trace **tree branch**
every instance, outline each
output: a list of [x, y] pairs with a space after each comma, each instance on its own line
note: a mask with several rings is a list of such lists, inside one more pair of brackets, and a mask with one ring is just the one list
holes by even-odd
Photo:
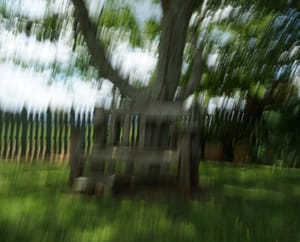
[[169, 101], [174, 99], [177, 87], [180, 81], [183, 58], [185, 45], [186, 45], [187, 35], [190, 19], [195, 9], [195, 0], [162, 0], [163, 16], [161, 22], [161, 30], [158, 51], [159, 55], [156, 68], [157, 74], [153, 84], [151, 95], [151, 99], [167, 100]]
[[95, 24], [90, 20], [87, 8], [83, 0], [71, 0], [74, 6], [75, 10], [74, 15], [75, 15], [75, 19], [79, 22], [81, 30], [95, 66], [99, 71], [100, 76], [109, 80], [119, 89], [122, 95], [135, 99], [139, 94], [138, 90], [129, 84], [128, 79], [123, 79], [119, 73], [113, 68], [110, 62], [105, 54], [104, 44], [97, 37], [97, 28]]
[[187, 83], [187, 84], [183, 89], [180, 95], [179, 96], [179, 100], [183, 100], [187, 98], [190, 95], [200, 86], [200, 82], [203, 72], [203, 60], [202, 56], [203, 48], [198, 48], [195, 53], [193, 59], [193, 63], [192, 70], [190, 78]]
[[196, 47], [198, 38], [197, 31], [198, 28], [201, 24], [203, 20], [205, 15], [200, 15], [196, 18], [196, 22], [193, 25], [191, 29], [192, 40], [192, 44], [196, 49], [193, 58], [193, 62], [192, 71], [189, 79], [186, 86], [183, 89], [180, 94], [178, 98], [179, 100], [183, 100], [187, 98], [189, 96], [199, 87], [201, 83], [200, 82], [203, 72], [203, 59], [202, 57], [204, 46], [201, 42], [199, 47]]

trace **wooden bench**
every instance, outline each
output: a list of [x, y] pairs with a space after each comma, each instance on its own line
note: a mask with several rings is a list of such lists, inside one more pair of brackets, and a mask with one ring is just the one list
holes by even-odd
[[[91, 154], [87, 159], [88, 178], [85, 182], [89, 188], [94, 187], [97, 181], [106, 181], [109, 177], [116, 176], [138, 177], [141, 180], [163, 180], [167, 177], [173, 177], [173, 180], [177, 182], [183, 194], [189, 196], [191, 188], [191, 142], [191, 136], [193, 132], [191, 116], [188, 112], [183, 111], [181, 105], [176, 103], [150, 103], [152, 104], [126, 105], [118, 109], [113, 109], [108, 111], [101, 108], [95, 109], [94, 132], [94, 143]], [[85, 180], [81, 178], [75, 182], [78, 187], [84, 187], [84, 185], [79, 185], [81, 179], [81, 183]], [[107, 185], [104, 183], [104, 190], [109, 189]]]

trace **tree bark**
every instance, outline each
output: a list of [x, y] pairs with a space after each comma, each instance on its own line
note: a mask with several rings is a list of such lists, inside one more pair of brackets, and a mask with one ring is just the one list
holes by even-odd
[[203, 72], [203, 61], [202, 56], [203, 48], [200, 48], [196, 50], [193, 58], [193, 63], [191, 75], [186, 85], [183, 89], [179, 96], [178, 100], [181, 101], [182, 101], [188, 97], [190, 95], [194, 93], [197, 88], [199, 88], [201, 79]]
[[84, 151], [82, 145], [83, 145], [84, 135], [84, 130], [79, 127], [77, 127], [73, 126], [72, 128], [71, 126], [70, 149], [70, 155], [69, 164], [70, 162], [69, 184], [70, 188], [74, 183], [75, 179], [83, 175], [84, 167]]
[[171, 0], [173, 1], [166, 0], [162, 0], [163, 13], [159, 49], [159, 57], [157, 65], [157, 75], [151, 91], [151, 100], [162, 100], [173, 101], [177, 87], [180, 81], [184, 50], [189, 22], [192, 14], [196, 7], [197, 7], [198, 1], [192, 0]]

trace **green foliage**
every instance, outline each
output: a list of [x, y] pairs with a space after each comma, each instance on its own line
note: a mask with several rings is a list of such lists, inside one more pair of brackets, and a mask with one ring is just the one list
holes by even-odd
[[136, 21], [135, 17], [133, 15], [129, 6], [125, 6], [124, 8], [120, 9], [113, 8], [113, 6], [109, 5], [108, 7], [104, 8], [104, 9], [99, 19], [99, 26], [100, 26], [108, 28], [114, 28], [118, 29], [118, 28], [125, 32], [129, 33], [129, 39], [130, 43], [134, 46], [141, 46], [142, 44], [142, 37], [140, 29], [137, 22]]
[[[281, 109], [277, 111], [273, 111], [266, 114], [266, 127], [268, 131], [268, 137], [267, 142], [275, 147], [278, 151], [277, 155], [279, 158], [281, 154], [280, 152], [284, 152], [284, 154], [295, 152], [296, 157], [300, 157], [299, 145], [300, 141], [300, 132], [299, 128], [300, 118], [300, 100], [297, 98], [293, 98], [288, 104], [284, 105]], [[287, 162], [286, 157], [280, 157], [284, 162]], [[294, 164], [288, 164], [291, 165], [296, 165]]]
[[[8, 9], [6, 5], [5, 0], [1, 0], [0, 3], [0, 10], [1, 18], [7, 21], [12, 23], [9, 24], [16, 24], [16, 30], [20, 33], [25, 32], [27, 36], [32, 35], [36, 36], [37, 40], [41, 41], [46, 40], [55, 41], [58, 39], [63, 27], [63, 16], [60, 16], [57, 14], [50, 15], [48, 14], [41, 19], [32, 19], [19, 13], [14, 13], [10, 11], [13, 9]], [[18, 20], [15, 22], [16, 18]]]
[[241, 21], [238, 17], [238, 21], [230, 20], [230, 22], [225, 22], [225, 26], [224, 27], [229, 25], [230, 26], [230, 30], [234, 33], [235, 36], [238, 36], [247, 41], [251, 38], [256, 37], [254, 38], [259, 38], [263, 37], [264, 33], [264, 31], [269, 27], [270, 23], [274, 18], [274, 12], [267, 12], [264, 10], [256, 10], [257, 12], [251, 17], [249, 21], [245, 22], [246, 21]]
[[[235, 6], [240, 5], [244, 7], [242, 8], [249, 9], [251, 6], [256, 5], [259, 9], [265, 8], [272, 11], [274, 10], [276, 11], [280, 11], [285, 10], [290, 7], [293, 6], [297, 5], [298, 0], [292, 0], [288, 1], [284, 0], [279, 0], [275, 1], [271, 0], [254, 0], [250, 1], [238, 0], [223, 0], [221, 5], [231, 4]], [[215, 9], [219, 8], [221, 3], [220, 0], [210, 0], [209, 2], [208, 0], [208, 5], [210, 8]]]
[[[206, 57], [210, 51], [218, 48], [219, 53], [218, 62], [219, 63], [216, 67], [205, 71], [206, 75], [203, 84], [203, 89], [208, 88], [217, 95], [224, 93], [230, 94], [237, 89], [244, 92], [253, 92], [253, 88], [259, 84], [259, 93], [260, 99], [266, 88], [274, 79], [289, 80], [292, 66], [294, 61], [298, 57], [288, 58], [282, 58], [283, 51], [289, 51], [291, 47], [295, 44], [299, 36], [297, 29], [300, 23], [299, 14], [296, 10], [288, 10], [282, 15], [273, 11], [268, 11], [265, 9], [254, 8], [247, 22], [243, 21], [243, 11], [236, 17], [232, 17], [220, 23], [213, 23], [206, 29], [202, 30], [203, 41], [207, 43], [206, 50]], [[230, 37], [226, 43], [219, 44], [217, 38], [225, 32], [230, 33]], [[285, 66], [284, 70], [280, 75], [276, 74], [282, 66]]]
[[42, 22], [40, 27], [40, 31], [37, 34], [37, 39], [40, 41], [47, 39], [51, 40], [49, 41], [54, 41], [58, 40], [60, 34], [62, 29], [63, 20], [59, 17], [60, 16], [56, 14], [54, 15], [45, 17]]
[[160, 26], [155, 20], [151, 19], [147, 21], [145, 25], [145, 35], [152, 41], [159, 36], [160, 28]]

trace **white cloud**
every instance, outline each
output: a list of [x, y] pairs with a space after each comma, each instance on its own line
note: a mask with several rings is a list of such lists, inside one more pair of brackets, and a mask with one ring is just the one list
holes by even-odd
[[19, 15], [30, 18], [31, 19], [41, 19], [45, 17], [46, 15], [56, 13], [64, 13], [68, 10], [70, 9], [70, 4], [69, 0], [53, 0], [49, 1], [45, 0], [3, 0], [1, 1], [0, 2], [0, 6], [3, 7], [5, 6], [7, 12], [9, 12], [14, 15]]
[[246, 102], [245, 100], [241, 100], [241, 99], [238, 94], [233, 97], [224, 96], [214, 97], [209, 100], [209, 101], [207, 109], [208, 109], [208, 114], [212, 114], [214, 113], [216, 109], [224, 109], [228, 111], [232, 110], [236, 107], [238, 107], [242, 110], [245, 108]]
[[72, 51], [70, 47], [64, 44], [57, 42], [51, 42], [48, 40], [41, 42], [36, 40], [34, 36], [29, 36], [29, 37], [22, 33], [16, 34], [11, 31], [9, 31], [2, 29], [2, 33], [0, 36], [0, 57], [7, 60], [14, 59], [27, 63], [34, 64], [36, 63], [48, 66], [55, 62], [59, 62], [60, 64], [65, 65], [69, 64], [72, 59]]
[[49, 100], [46, 94], [45, 88], [50, 77], [49, 72], [37, 73], [30, 69], [26, 71], [11, 63], [2, 63], [0, 66], [1, 79], [0, 84], [0, 92], [1, 104], [4, 109], [17, 109], [24, 105], [31, 106], [38, 105], [41, 109], [45, 108], [48, 104]]
[[230, 16], [230, 15], [234, 9], [231, 5], [228, 5], [223, 8], [220, 8], [216, 10], [214, 14], [212, 20], [214, 22], [222, 21], [229, 18]]
[[224, 8], [223, 8], [220, 16], [220, 20], [224, 20], [230, 17], [230, 15], [232, 12], [234, 8], [230, 5], [228, 5]]
[[[52, 64], [56, 62], [62, 66], [71, 66], [74, 59], [74, 56], [68, 42], [68, 28], [71, 26], [66, 26], [67, 34], [62, 35], [60, 39], [56, 42], [51, 42], [46, 40], [41, 42], [36, 40], [34, 36], [27, 36], [22, 33], [16, 33], [14, 30], [8, 31], [3, 24], [0, 28], [2, 32], [0, 36], [0, 58], [4, 61], [0, 66], [0, 71], [2, 74], [0, 81], [0, 104], [2, 108], [13, 110], [18, 110], [25, 105], [33, 110], [39, 111], [44, 111], [49, 106], [53, 108], [68, 109], [73, 106], [79, 110], [92, 108], [96, 105], [100, 104], [108, 108], [111, 104], [112, 100], [112, 84], [106, 80], [100, 88], [93, 82], [86, 82], [85, 78], [76, 75], [63, 77], [60, 75], [53, 76]], [[157, 59], [155, 51], [138, 48], [132, 48], [129, 43], [125, 41], [117, 44], [112, 56], [112, 61], [116, 67], [118, 63], [122, 66], [121, 70], [124, 75], [129, 75], [131, 83], [138, 80], [143, 84], [147, 85], [150, 79], [152, 71], [155, 67]], [[37, 65], [42, 65], [48, 70], [43, 72], [38, 72], [33, 69]], [[22, 68], [12, 62], [18, 61], [29, 66], [29, 68]], [[51, 85], [47, 84], [50, 79]]]
[[88, 8], [89, 14], [91, 18], [97, 18], [100, 14], [103, 8], [106, 1], [107, 0], [90, 0], [86, 1]]
[[232, 36], [232, 32], [230, 31], [223, 31], [216, 27], [214, 27], [211, 32], [210, 34], [210, 38], [215, 41], [220, 45], [223, 46], [227, 44], [230, 40]]
[[0, 72], [2, 76], [0, 80], [0, 105], [3, 110], [20, 111], [23, 106], [25, 106], [31, 110], [35, 110], [38, 112], [44, 112], [49, 106], [53, 109], [69, 110], [72, 106], [79, 110], [90, 110], [97, 104], [97, 100], [101, 98], [107, 103], [111, 101], [112, 99], [111, 89], [112, 85], [106, 81], [99, 90], [95, 80], [87, 82], [82, 80], [80, 76], [72, 76], [68, 78], [67, 82], [53, 80], [49, 85], [49, 81], [51, 78], [50, 71], [37, 72], [32, 69], [23, 69], [12, 63], [2, 63], [0, 66]]
[[216, 67], [218, 65], [219, 53], [217, 52], [213, 53], [212, 53], [208, 55], [206, 63], [209, 68]]
[[131, 6], [131, 7], [139, 25], [142, 27], [144, 27], [146, 21], [152, 18], [158, 21], [159, 21], [162, 16], [162, 11], [160, 5], [161, 4], [156, 4], [151, 0], [136, 0], [134, 1], [128, 1]]
[[121, 71], [124, 76], [129, 76], [131, 82], [140, 81], [144, 85], [148, 85], [153, 71], [156, 65], [157, 57], [153, 51], [140, 48], [132, 48], [128, 42], [125, 41], [120, 43], [116, 44], [116, 47], [113, 52], [111, 60], [114, 67], [120, 67]]
[[43, 18], [46, 12], [47, 2], [44, 0], [7, 0], [1, 2], [1, 6], [5, 6], [7, 11], [11, 12], [13, 14], [20, 14], [24, 16], [29, 17], [33, 19], [38, 19]]

